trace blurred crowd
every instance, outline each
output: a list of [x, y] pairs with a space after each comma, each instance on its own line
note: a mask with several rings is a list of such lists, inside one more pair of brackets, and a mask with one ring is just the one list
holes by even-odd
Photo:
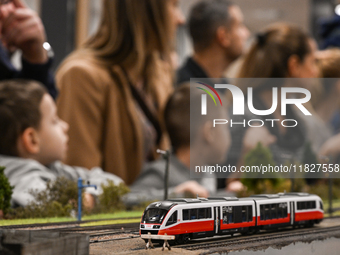
[[[63, 176], [75, 180], [80, 177], [98, 185], [108, 179], [129, 185], [131, 191], [125, 198], [127, 204], [163, 199], [165, 170], [168, 160], [157, 153], [157, 149], [170, 152], [169, 167], [169, 195], [177, 197], [188, 195], [206, 197], [222, 191], [230, 194], [246, 188], [239, 180], [240, 176], [229, 176], [217, 178], [203, 174], [197, 178], [190, 178], [191, 167], [219, 164], [239, 166], [243, 164], [244, 156], [260, 143], [271, 150], [275, 163], [283, 163], [287, 158], [301, 161], [307, 143], [317, 157], [335, 160], [340, 153], [340, 82], [336, 80], [340, 75], [340, 42], [335, 31], [340, 29], [336, 22], [323, 24], [322, 51], [314, 38], [297, 26], [286, 23], [275, 23], [252, 35], [245, 25], [242, 10], [234, 3], [227, 0], [203, 0], [195, 4], [186, 19], [181, 11], [178, 0], [104, 0], [102, 19], [98, 29], [81, 47], [73, 52], [61, 63], [54, 75], [51, 69], [53, 55], [45, 35], [44, 27], [38, 15], [27, 7], [22, 0], [0, 0], [0, 29], [1, 33], [0, 56], [0, 165], [6, 167], [5, 173], [14, 187], [12, 206], [25, 206], [31, 198], [28, 194], [29, 189], [45, 189], [47, 181]], [[248, 111], [241, 119], [274, 119], [278, 122], [268, 122], [260, 128], [218, 126], [214, 127], [210, 118], [201, 117], [199, 113], [202, 93], [198, 90], [190, 90], [190, 78], [202, 78], [215, 83], [226, 84], [236, 78], [282, 78], [275, 87], [288, 87], [295, 78], [310, 78], [293, 84], [310, 90], [312, 99], [304, 105], [313, 116], [304, 116], [295, 105], [287, 105], [286, 115], [282, 117], [280, 89], [278, 93], [278, 108], [267, 116], [257, 116]], [[254, 108], [258, 110], [272, 109], [274, 84], [262, 82], [252, 84], [252, 95], [247, 94], [246, 86], [241, 88], [247, 97], [251, 95]], [[193, 52], [180, 67], [176, 53], [176, 28], [184, 23], [192, 42]], [[231, 114], [234, 110], [230, 95], [226, 90], [224, 96], [229, 103], [209, 116], [216, 119], [238, 118]], [[10, 57], [17, 50], [22, 51], [22, 67], [19, 71], [11, 64]], [[297, 119], [300, 124], [292, 128], [279, 124], [284, 119]], [[96, 193], [90, 191], [87, 200], [94, 205]], [[237, 68], [230, 75], [229, 68], [236, 64]], [[197, 105], [197, 110], [190, 110], [191, 105]], [[208, 97], [207, 104], [213, 106], [213, 102]], [[291, 94], [290, 98], [297, 98], [301, 95]]]

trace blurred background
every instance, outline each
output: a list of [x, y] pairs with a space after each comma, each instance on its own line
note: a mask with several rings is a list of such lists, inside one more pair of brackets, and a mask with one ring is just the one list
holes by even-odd
[[[39, 13], [44, 23], [49, 43], [51, 44], [55, 52], [55, 57], [54, 68], [56, 68], [65, 56], [84, 42], [84, 40], [94, 32], [99, 24], [101, 13], [102, 0], [25, 0], [28, 5]], [[340, 0], [255, 0], [235, 0], [234, 2], [241, 7], [245, 17], [245, 23], [253, 34], [272, 22], [284, 21], [296, 24], [300, 26], [318, 40], [320, 29], [318, 24], [324, 19], [330, 18], [340, 13]], [[192, 48], [186, 33], [185, 25], [178, 29], [178, 39], [177, 48], [179, 59], [179, 64], [181, 64], [187, 55], [191, 53]], [[181, 7], [186, 17], [192, 5], [199, 0], [180, 0]]]

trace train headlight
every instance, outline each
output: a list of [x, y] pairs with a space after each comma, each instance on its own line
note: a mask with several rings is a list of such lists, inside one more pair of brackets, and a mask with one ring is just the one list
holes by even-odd
[[145, 228], [145, 225], [142, 225], [139, 227], [144, 228]]
[[159, 229], [160, 227], [160, 225], [155, 225], [154, 224], [153, 229]]

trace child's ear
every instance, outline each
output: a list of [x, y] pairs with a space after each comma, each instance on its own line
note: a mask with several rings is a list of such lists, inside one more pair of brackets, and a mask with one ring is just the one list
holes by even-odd
[[30, 127], [26, 129], [25, 130], [21, 136], [21, 140], [23, 148], [27, 153], [32, 154], [36, 154], [40, 152], [40, 141], [38, 133], [34, 128]]

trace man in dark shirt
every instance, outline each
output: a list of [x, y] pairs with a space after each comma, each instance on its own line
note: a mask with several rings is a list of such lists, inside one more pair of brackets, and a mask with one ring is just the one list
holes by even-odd
[[[188, 21], [189, 32], [193, 42], [194, 54], [186, 60], [185, 64], [177, 71], [177, 87], [184, 83], [190, 82], [190, 78], [214, 78], [211, 84], [216, 83], [216, 79], [222, 79], [218, 82], [224, 83], [228, 83], [227, 79], [223, 78], [225, 72], [232, 62], [242, 55], [245, 43], [249, 36], [249, 31], [245, 26], [243, 22], [243, 15], [240, 9], [237, 5], [233, 4], [227, 0], [214, 0], [210, 1], [202, 1], [198, 3], [192, 8]], [[218, 179], [218, 188], [226, 188], [226, 179]]]
[[222, 78], [226, 70], [234, 60], [236, 60], [243, 52], [245, 42], [249, 36], [249, 32], [243, 23], [243, 16], [239, 7], [226, 0], [215, 0], [211, 1], [202, 1], [195, 5], [191, 11], [188, 23], [189, 31], [193, 42], [194, 50], [194, 55], [188, 58], [185, 63], [177, 72], [177, 85], [185, 82], [189, 82], [191, 78]]
[[[46, 43], [46, 37], [43, 25], [37, 13], [28, 8], [21, 0], [0, 0], [0, 76], [0, 80], [12, 79], [17, 78], [30, 79], [38, 81], [45, 85], [52, 97], [55, 98], [57, 93], [53, 76], [51, 70], [52, 59], [50, 47], [48, 43]], [[17, 50], [21, 50], [22, 54], [22, 69], [18, 70], [13, 66], [10, 60], [11, 54]]]

